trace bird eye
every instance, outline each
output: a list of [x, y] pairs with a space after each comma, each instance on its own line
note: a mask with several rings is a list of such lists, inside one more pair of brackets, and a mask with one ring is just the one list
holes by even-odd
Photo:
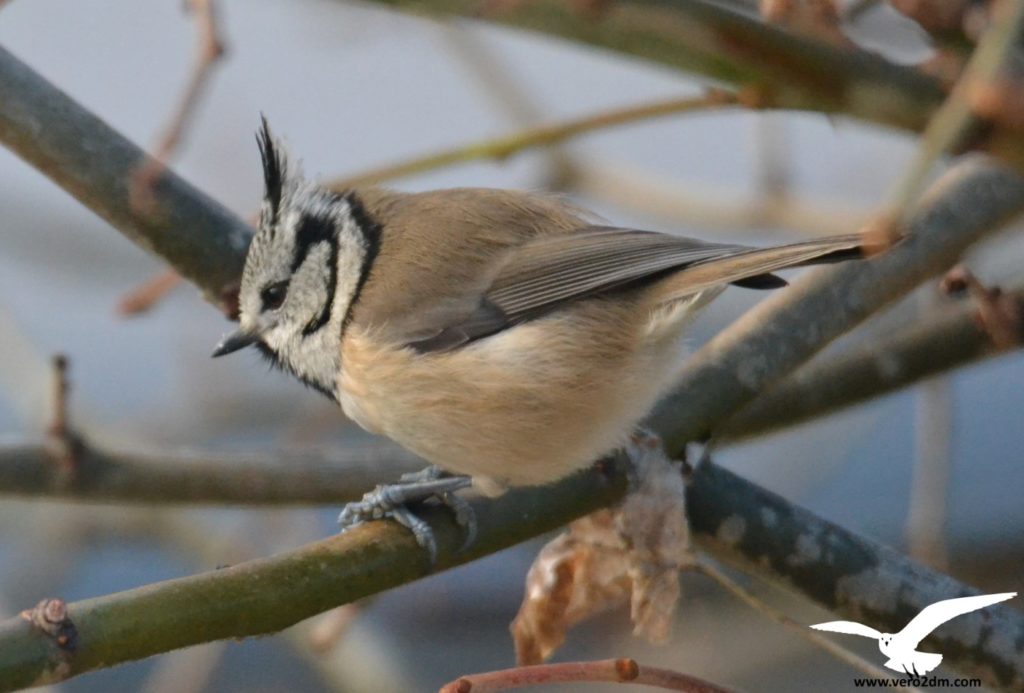
[[273, 310], [279, 308], [283, 303], [287, 293], [288, 285], [288, 281], [281, 281], [266, 286], [260, 293], [263, 310]]

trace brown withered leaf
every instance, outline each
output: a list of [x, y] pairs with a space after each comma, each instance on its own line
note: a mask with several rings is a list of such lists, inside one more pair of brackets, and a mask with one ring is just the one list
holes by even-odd
[[632, 491], [618, 508], [599, 511], [577, 521], [540, 551], [527, 575], [525, 598], [511, 627], [519, 665], [542, 663], [564, 642], [566, 633], [573, 625], [595, 614], [630, 601], [634, 634], [654, 643], [664, 643], [669, 637], [679, 594], [678, 571], [693, 564], [684, 504], [684, 485], [678, 466], [667, 459], [657, 439], [644, 438], [629, 449], [637, 472]]

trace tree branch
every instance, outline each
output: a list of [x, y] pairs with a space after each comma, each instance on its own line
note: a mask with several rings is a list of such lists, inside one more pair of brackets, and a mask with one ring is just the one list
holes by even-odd
[[513, 490], [495, 501], [474, 503], [479, 526], [478, 538], [466, 552], [459, 551], [465, 537], [445, 509], [427, 509], [422, 515], [436, 531], [439, 549], [437, 565], [433, 569], [409, 532], [393, 522], [370, 522], [333, 537], [273, 557], [258, 559], [223, 569], [69, 604], [66, 609], [77, 636], [74, 650], [62, 649], [50, 634], [19, 617], [0, 623], [0, 689], [5, 691], [56, 680], [202, 642], [272, 633], [326, 610], [497, 551], [557, 527], [620, 499], [626, 490], [624, 463], [610, 463], [600, 471], [591, 470], [545, 488]]
[[[997, 347], [988, 333], [979, 323], [977, 307], [969, 300], [902, 331], [831, 359], [815, 360], [757, 397], [715, 432], [717, 438], [731, 441], [752, 437], [807, 421], [891, 392], [945, 371], [1004, 353], [1005, 349]], [[1019, 320], [1024, 324], [1024, 288], [1007, 294], [1008, 303], [1015, 305]]]
[[478, 0], [375, 0], [380, 5], [429, 16], [458, 16], [480, 19], [547, 34], [616, 51], [733, 85], [757, 87], [764, 106], [845, 114], [874, 123], [918, 131], [925, 127], [929, 114], [941, 104], [945, 93], [938, 81], [915, 70], [899, 66], [866, 52], [846, 50], [811, 39], [701, 0], [620, 0], [609, 4], [598, 16], [584, 15], [573, 4], [559, 0], [495, 3], [496, 9], [482, 14]]
[[[197, 643], [275, 632], [326, 609], [403, 584], [434, 572], [409, 532], [391, 522], [374, 522], [281, 555], [67, 605], [67, 613], [77, 635], [75, 650], [61, 649], [51, 635], [19, 617], [0, 623], [0, 691], [44, 683]], [[687, 496], [690, 518], [700, 545], [718, 558], [801, 592], [830, 609], [873, 626], [897, 631], [927, 603], [976, 592], [952, 579], [919, 566], [891, 550], [855, 536], [714, 465], [702, 465], [690, 481]], [[514, 490], [497, 500], [473, 503], [479, 520], [479, 539], [466, 553], [459, 553], [463, 535], [448, 512], [430, 509], [423, 515], [437, 533], [439, 548], [438, 570], [461, 564], [550, 530], [620, 499], [626, 488], [624, 461], [619, 459], [547, 487]], [[995, 686], [1012, 687], [1024, 681], [1024, 614], [1003, 605], [946, 625], [935, 645], [950, 664]]]
[[[925, 607], [940, 600], [980, 593], [949, 577], [922, 566], [891, 549], [851, 533], [715, 465], [701, 465], [690, 481], [687, 496], [688, 514], [699, 545], [720, 560], [762, 577], [788, 590], [796, 590], [833, 612], [886, 632], [898, 632]], [[943, 653], [943, 659], [965, 675], [980, 677], [986, 685], [1009, 690], [1024, 687], [1024, 614], [1011, 606], [1001, 605], [952, 620], [923, 641], [922, 648]]]
[[158, 452], [107, 450], [82, 441], [76, 446], [73, 469], [61, 464], [66, 449], [52, 440], [13, 440], [0, 438], [0, 494], [45, 496], [83, 501], [115, 501], [123, 503], [332, 504], [359, 499], [365, 491], [383, 480], [424, 466], [415, 456], [389, 445], [321, 452], [285, 452], [260, 454], [223, 454], [187, 450]]
[[669, 451], [677, 454], [687, 442], [709, 438], [736, 411], [812, 357], [827, 344], [905, 294], [929, 277], [936, 276], [955, 264], [965, 250], [1024, 211], [1024, 180], [1005, 168], [974, 158], [960, 162], [939, 181], [909, 222], [907, 235], [899, 244], [880, 256], [811, 273], [764, 301], [721, 332], [688, 359], [671, 394], [662, 401], [647, 422], [650, 427], [661, 434]]
[[154, 185], [155, 211], [147, 215], [133, 209], [130, 199], [133, 172], [149, 158], [145, 153], [95, 116], [84, 109], [4, 49], [0, 50], [0, 141], [137, 244], [164, 258], [187, 278], [202, 289], [208, 300], [230, 313], [233, 308], [232, 288], [237, 285], [251, 232], [247, 225], [219, 204], [170, 171]]

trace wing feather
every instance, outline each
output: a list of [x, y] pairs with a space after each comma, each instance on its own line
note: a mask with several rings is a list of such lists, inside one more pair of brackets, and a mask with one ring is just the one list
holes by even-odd
[[641, 286], [674, 274], [664, 299], [666, 303], [720, 284], [736, 283], [754, 288], [774, 288], [786, 283], [770, 273], [783, 268], [842, 259], [859, 252], [860, 238], [855, 235], [831, 237], [771, 248], [762, 248], [709, 242], [654, 232], [606, 227], [588, 227], [572, 233], [539, 236], [510, 251], [482, 298], [477, 311], [409, 345], [422, 352], [448, 350], [549, 312], [569, 302], [629, 287]]

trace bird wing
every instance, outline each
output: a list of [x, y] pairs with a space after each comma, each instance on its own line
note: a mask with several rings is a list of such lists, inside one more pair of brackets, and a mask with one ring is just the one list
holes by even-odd
[[835, 621], [811, 625], [810, 627], [817, 630], [829, 631], [834, 632], [857, 635], [874, 639], [879, 639], [882, 634], [873, 628], [856, 622], [848, 621]]
[[902, 644], [907, 644], [914, 648], [927, 636], [945, 622], [959, 616], [1013, 598], [1017, 593], [998, 593], [1000, 594], [982, 595], [950, 599], [937, 602], [926, 607], [903, 628], [896, 636]]
[[743, 245], [714, 243], [654, 232], [607, 227], [588, 227], [572, 233], [540, 236], [510, 250], [482, 298], [479, 308], [470, 315], [411, 345], [421, 351], [444, 351], [499, 331], [517, 323], [536, 318], [570, 302], [620, 289], [638, 287], [674, 274], [670, 300], [715, 286], [730, 283], [751, 288], [778, 288], [786, 282], [770, 273], [788, 267], [846, 259], [859, 254], [861, 240], [857, 235], [837, 236], [770, 248], [755, 248]]

